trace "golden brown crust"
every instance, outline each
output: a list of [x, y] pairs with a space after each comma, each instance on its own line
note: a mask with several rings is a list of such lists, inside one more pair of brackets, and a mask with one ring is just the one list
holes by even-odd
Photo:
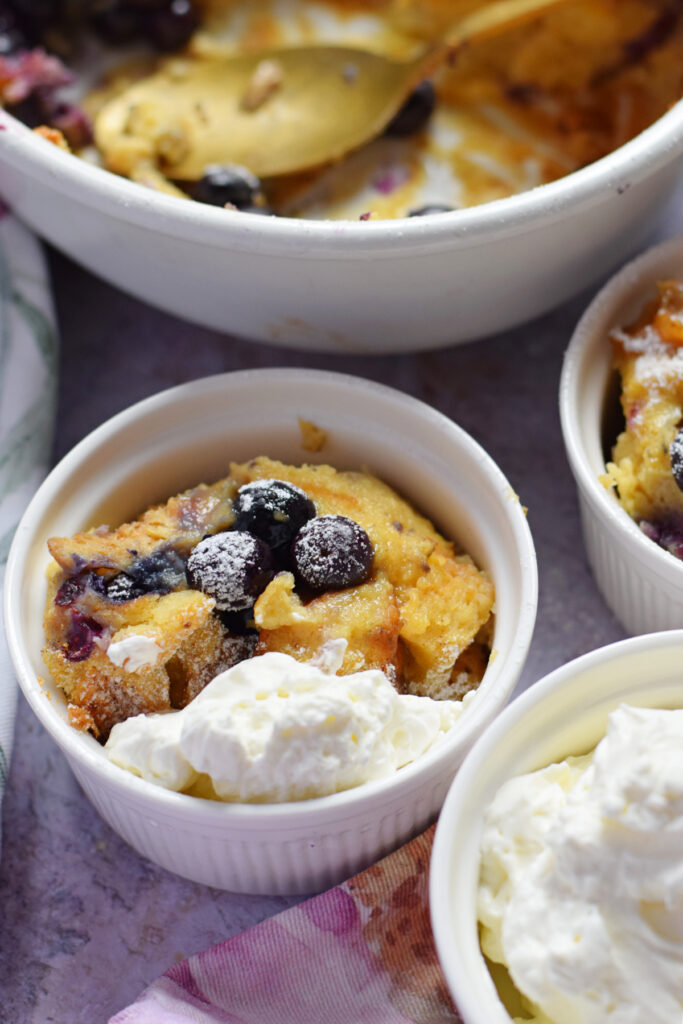
[[51, 555], [69, 575], [87, 568], [107, 568], [125, 570], [138, 558], [149, 555], [163, 544], [168, 544], [178, 550], [188, 552], [207, 534], [228, 528], [232, 521], [232, 499], [236, 489], [233, 480], [226, 478], [211, 486], [202, 484], [172, 498], [165, 504], [152, 507], [131, 523], [126, 523], [111, 531], [105, 527], [67, 537], [54, 537], [47, 542]]
[[[166, 664], [171, 658], [182, 659], [195, 643], [205, 641], [207, 662], [210, 662], [215, 643], [211, 643], [211, 615], [214, 601], [195, 591], [187, 590], [164, 595], [146, 595], [120, 605], [112, 605], [90, 594], [87, 603], [87, 615], [103, 625], [103, 629], [87, 659], [72, 662], [66, 654], [70, 624], [70, 610], [54, 604], [54, 596], [62, 575], [54, 574], [50, 583], [45, 618], [45, 629], [48, 642], [43, 652], [44, 661], [73, 706], [82, 708], [89, 717], [84, 720], [95, 735], [105, 737], [116, 722], [139, 713], [170, 709], [170, 680]], [[159, 646], [158, 664], [139, 671], [131, 671], [116, 665], [106, 656], [107, 645], [138, 634], [153, 639]], [[73, 711], [70, 720], [78, 718]]]

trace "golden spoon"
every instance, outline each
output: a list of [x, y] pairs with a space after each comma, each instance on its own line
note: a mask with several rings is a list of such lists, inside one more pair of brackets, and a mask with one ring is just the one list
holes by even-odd
[[110, 169], [129, 174], [131, 161], [156, 166], [170, 179], [189, 181], [201, 179], [208, 165], [232, 163], [244, 165], [261, 178], [275, 177], [333, 162], [381, 134], [416, 86], [465, 45], [520, 24], [568, 0], [501, 0], [463, 18], [444, 41], [435, 42], [410, 61], [399, 61], [377, 53], [344, 46], [314, 45], [198, 60], [169, 59], [158, 71], [131, 86], [103, 106], [95, 119], [95, 140]]

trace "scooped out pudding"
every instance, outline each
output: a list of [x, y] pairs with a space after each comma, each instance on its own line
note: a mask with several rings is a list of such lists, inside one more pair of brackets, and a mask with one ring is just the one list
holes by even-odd
[[[271, 174], [245, 149], [231, 149], [231, 127], [239, 119], [291, 125], [291, 153], [301, 151], [300, 104], [287, 105], [288, 74], [281, 57], [282, 49], [323, 44], [369, 49], [404, 62], [447, 34], [464, 17], [487, 6], [486, 0], [170, 0], [67, 0], [27, 4], [26, 0], [5, 0], [0, 25], [0, 102], [51, 141], [147, 188], [218, 207], [229, 217], [242, 214], [365, 221], [452, 211], [512, 196], [556, 180], [614, 151], [664, 114], [683, 95], [681, 8], [674, 0], [576, 0], [462, 49], [429, 80], [420, 82], [382, 134], [342, 157], [289, 174]], [[344, 70], [344, 94], [327, 111], [312, 74], [303, 111], [343, 127], [348, 110], [345, 101], [363, 86], [353, 61]], [[225, 60], [257, 52], [265, 55], [245, 88], [226, 85]]]
[[647, 304], [634, 324], [613, 331], [611, 337], [614, 353], [614, 365], [621, 380], [621, 401], [626, 427], [618, 436], [602, 482], [609, 488], [614, 488], [621, 504], [646, 535], [677, 557], [683, 558], [683, 283], [674, 279], [659, 283], [657, 297]]
[[299, 662], [312, 662], [329, 641], [345, 641], [339, 676], [378, 669], [398, 692], [457, 700], [480, 683], [489, 657], [494, 590], [486, 576], [395, 491], [369, 473], [342, 471], [323, 465], [291, 466], [262, 457], [232, 465], [228, 476], [212, 485], [200, 484], [114, 529], [102, 527], [67, 538], [51, 538], [44, 659], [55, 681], [67, 695], [71, 723], [105, 741], [114, 725], [136, 715], [185, 708], [213, 679], [239, 663], [268, 652], [287, 655]]

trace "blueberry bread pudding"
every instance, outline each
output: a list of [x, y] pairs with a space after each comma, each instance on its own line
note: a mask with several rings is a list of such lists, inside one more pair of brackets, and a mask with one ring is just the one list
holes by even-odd
[[[230, 123], [222, 105], [222, 78], [204, 73], [230, 55], [324, 42], [371, 48], [403, 61], [434, 40], [444, 37], [453, 23], [488, 0], [136, 0], [2, 0], [0, 7], [0, 104], [52, 142], [143, 186], [239, 214], [366, 220], [442, 213], [510, 196], [559, 178], [613, 151], [661, 116], [683, 94], [683, 13], [680, 0], [575, 0], [527, 23], [466, 48], [431, 80], [420, 83], [380, 138], [337, 162], [301, 173], [259, 180], [249, 167], [238, 166], [223, 143], [216, 149], [211, 140], [230, 137]], [[263, 60], [241, 100], [248, 112], [267, 111], [286, 85], [286, 76], [276, 60]], [[297, 147], [296, 118], [292, 118], [292, 149]], [[346, 83], [354, 89], [353, 66]]]
[[441, 698], [459, 698], [479, 683], [488, 661], [494, 591], [487, 577], [391, 488], [366, 472], [341, 472], [325, 465], [290, 466], [260, 456], [244, 464], [231, 464], [229, 476], [213, 484], [194, 487], [113, 530], [106, 527], [51, 540], [44, 661], [68, 699], [70, 722], [104, 740], [114, 724], [133, 715], [185, 707], [218, 673], [255, 654], [280, 651], [302, 661], [312, 660], [328, 640], [346, 640], [341, 675], [372, 668], [382, 669], [398, 691]]
[[603, 482], [607, 487], [613, 487], [622, 506], [639, 525], [645, 534], [677, 557], [683, 558], [683, 281], [670, 280], [659, 283], [657, 297], [647, 304], [634, 324], [611, 332], [615, 367], [621, 379], [621, 402], [626, 428], [618, 435]]

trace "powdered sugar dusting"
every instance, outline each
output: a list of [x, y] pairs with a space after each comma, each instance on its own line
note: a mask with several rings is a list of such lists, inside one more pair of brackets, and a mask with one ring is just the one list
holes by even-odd
[[648, 324], [634, 336], [621, 328], [617, 328], [612, 331], [611, 337], [620, 344], [626, 353], [638, 353], [663, 354], [668, 352], [669, 348], [662, 340], [658, 332], [652, 324]]
[[665, 388], [679, 380], [683, 379], [683, 352], [677, 349], [673, 354], [668, 346], [663, 346], [663, 350], [647, 352], [637, 358], [634, 367], [635, 379], [653, 388]]
[[289, 545], [300, 528], [306, 521], [315, 516], [316, 511], [314, 503], [303, 490], [287, 481], [267, 478], [255, 480], [241, 487], [238, 492], [234, 504], [235, 519], [234, 524], [235, 529], [249, 532], [264, 541], [273, 549]]
[[243, 486], [239, 490], [240, 507], [243, 512], [249, 512], [252, 508], [256, 499], [263, 503], [266, 508], [275, 511], [280, 508], [280, 500], [285, 502], [290, 498], [292, 490], [305, 499], [309, 498], [304, 491], [292, 484], [271, 478], [255, 480]]
[[679, 489], [683, 491], [683, 430], [679, 430], [671, 443], [669, 450], [673, 477]]
[[683, 350], [675, 348], [665, 342], [653, 324], [646, 324], [634, 335], [621, 328], [614, 329], [611, 333], [612, 340], [621, 346], [625, 354], [636, 355], [633, 367], [635, 379], [651, 390], [670, 387], [672, 383], [683, 377]]
[[355, 585], [367, 579], [372, 568], [373, 550], [369, 537], [360, 525], [347, 517], [336, 515], [325, 515], [309, 521], [300, 531], [294, 543], [294, 555], [297, 573], [307, 585], [315, 589], [332, 589]]
[[188, 560], [188, 571], [194, 586], [214, 598], [218, 611], [237, 611], [251, 606], [258, 595], [273, 575], [271, 554], [267, 546], [257, 538], [246, 532], [231, 531], [206, 538], [196, 547]]
[[672, 442], [670, 448], [672, 460], [680, 460], [683, 465], [683, 430], [676, 435], [676, 436]]

